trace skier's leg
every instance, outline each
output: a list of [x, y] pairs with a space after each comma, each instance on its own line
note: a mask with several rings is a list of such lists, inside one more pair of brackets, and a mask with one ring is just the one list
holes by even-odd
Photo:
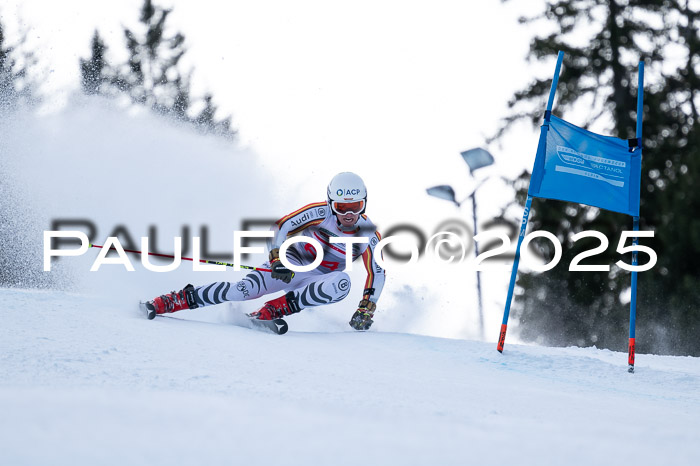
[[147, 302], [141, 303], [142, 308], [146, 310], [147, 318], [152, 320], [158, 314], [173, 312], [185, 309], [192, 309], [198, 307], [195, 301], [194, 287], [189, 283], [182, 290], [165, 294], [157, 297]]
[[299, 303], [300, 309], [317, 306], [325, 305], [341, 301], [347, 296], [350, 290], [350, 278], [346, 272], [333, 272], [328, 274], [324, 274], [317, 277], [307, 278], [308, 284], [305, 286], [296, 290]]
[[[147, 309], [147, 316], [150, 320], [157, 314], [169, 313], [187, 309], [194, 309], [222, 303], [228, 301], [245, 301], [255, 299], [267, 294], [273, 293], [283, 290], [303, 286], [308, 280], [310, 276], [318, 276], [318, 272], [297, 272], [289, 285], [280, 280], [272, 279], [269, 272], [262, 272], [255, 270], [248, 274], [238, 282], [216, 282], [196, 287], [189, 285], [182, 290], [157, 297], [143, 304]], [[270, 269], [269, 263], [263, 263], [261, 268]]]
[[[240, 301], [258, 298], [265, 294], [279, 291], [288, 285], [281, 281], [271, 279], [269, 272], [253, 271], [237, 282], [218, 282], [196, 287], [188, 285], [182, 290], [159, 296], [143, 304], [146, 309], [148, 318], [152, 319], [157, 314], [169, 313], [187, 309], [192, 309], [221, 303], [225, 301]], [[269, 264], [263, 264], [264, 268], [269, 268]]]
[[[308, 272], [297, 272], [289, 284], [271, 278], [269, 272], [261, 272], [256, 270], [248, 274], [241, 280], [237, 282], [216, 282], [201, 286], [195, 287], [188, 285], [182, 290], [157, 297], [153, 300], [145, 303], [148, 318], [152, 319], [157, 314], [169, 313], [187, 309], [193, 309], [222, 303], [226, 301], [245, 301], [255, 299], [267, 294], [273, 293], [286, 289], [296, 290], [293, 296], [289, 294], [267, 303], [263, 308], [274, 301], [277, 307], [287, 306], [284, 315], [296, 312], [305, 307], [321, 305], [339, 301], [345, 297], [349, 291], [350, 283], [349, 276], [343, 272], [335, 272], [328, 274], [322, 274], [315, 270]], [[286, 296], [290, 296], [291, 301], [286, 304], [280, 300]], [[269, 264], [265, 263], [261, 267], [269, 269]], [[301, 307], [296, 306], [297, 297]]]
[[350, 278], [345, 272], [334, 272], [329, 274], [319, 274], [305, 277], [299, 287], [288, 292], [284, 295], [265, 303], [262, 308], [250, 315], [262, 320], [271, 320], [298, 312], [305, 308], [330, 304], [340, 301], [348, 295], [350, 288]]
[[273, 280], [268, 272], [253, 271], [237, 282], [216, 282], [202, 286], [195, 287], [195, 300], [198, 307], [220, 304], [226, 301], [244, 301], [258, 298], [263, 295], [280, 291], [288, 285], [280, 280]]

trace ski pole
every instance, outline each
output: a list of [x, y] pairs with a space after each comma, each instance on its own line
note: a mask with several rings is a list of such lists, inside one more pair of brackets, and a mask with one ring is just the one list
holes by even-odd
[[[235, 265], [230, 263], [215, 261], [200, 259], [199, 262], [208, 264], [223, 265], [229, 267], [235, 267]], [[250, 270], [254, 270], [262, 272], [271, 272], [270, 269], [263, 268], [244, 265], [239, 265], [240, 268]], [[175, 258], [175, 256], [150, 252], [146, 253], [149, 255], [167, 258]], [[145, 254], [141, 251], [133, 250], [128, 249], [124, 249], [125, 252], [140, 254]], [[103, 246], [89, 243], [89, 248], [103, 248]], [[194, 261], [194, 259], [185, 257], [181, 257], [182, 260]]]

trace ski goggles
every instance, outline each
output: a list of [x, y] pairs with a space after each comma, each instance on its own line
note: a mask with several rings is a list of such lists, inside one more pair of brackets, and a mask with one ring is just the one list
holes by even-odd
[[346, 202], [338, 201], [333, 201], [331, 204], [331, 209], [337, 214], [345, 214], [349, 213], [354, 214], [360, 214], [364, 210], [365, 204], [365, 200], [361, 199], [363, 200]]

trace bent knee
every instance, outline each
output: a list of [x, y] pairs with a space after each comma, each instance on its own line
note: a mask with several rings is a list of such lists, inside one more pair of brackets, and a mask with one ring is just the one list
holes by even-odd
[[336, 292], [336, 300], [338, 301], [345, 298], [349, 294], [351, 282], [348, 274], [344, 272], [338, 272], [336, 276], [334, 277], [332, 282], [334, 289]]
[[229, 300], [238, 301], [244, 301], [256, 299], [267, 293], [256, 283], [247, 278], [245, 278], [235, 283], [229, 294]]

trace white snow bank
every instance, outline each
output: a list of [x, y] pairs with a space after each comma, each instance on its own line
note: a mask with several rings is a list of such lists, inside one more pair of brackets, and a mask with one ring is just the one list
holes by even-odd
[[[102, 245], [109, 235], [119, 235], [125, 248], [126, 233], [139, 250], [141, 237], [151, 234], [151, 247], [159, 252], [171, 253], [174, 237], [206, 236], [207, 246], [202, 253], [208, 259], [212, 253], [233, 254], [233, 231], [244, 229], [244, 220], [274, 220], [308, 203], [325, 200], [327, 182], [340, 170], [354, 170], [364, 177], [370, 192], [367, 212], [384, 236], [394, 226], [409, 223], [429, 237], [446, 218], [463, 216], [445, 202], [443, 206], [425, 194], [425, 186], [408, 177], [397, 176], [397, 164], [415, 174], [425, 170], [423, 160], [410, 167], [391, 153], [381, 160], [359, 153], [356, 159], [339, 159], [329, 152], [327, 164], [310, 163], [302, 157], [288, 157], [283, 154], [258, 154], [255, 150], [209, 136], [203, 136], [187, 126], [177, 126], [142, 110], [129, 113], [102, 99], [76, 96], [63, 110], [41, 116], [21, 115], [6, 120], [1, 145], [7, 156], [2, 162], [2, 171], [11, 174], [18, 215], [33, 215], [33, 229], [17, 233], [38, 251], [33, 263], [41, 274], [44, 230], [50, 230], [54, 220], [86, 219], [96, 227], [95, 243]], [[478, 338], [475, 274], [467, 267], [440, 265], [422, 258], [414, 265], [389, 267], [387, 282], [378, 306], [386, 330], [452, 338]], [[129, 273], [120, 265], [104, 265], [97, 273], [88, 272], [99, 251], [93, 248], [80, 258], [60, 258], [59, 264], [70, 270], [77, 291], [101, 293], [108, 301], [146, 299], [191, 284], [202, 285], [215, 281], [238, 281], [245, 273], [224, 272], [214, 273], [192, 272], [191, 263], [185, 262], [173, 273], [157, 273], [144, 270], [137, 255], [129, 255], [137, 270]], [[360, 261], [354, 263], [352, 291], [340, 308], [331, 306], [330, 318], [301, 318], [307, 330], [344, 329], [361, 296], [366, 274]], [[509, 272], [505, 266], [502, 270], [484, 275], [487, 338], [496, 341]], [[244, 263], [255, 266], [267, 260], [266, 253], [248, 256]], [[80, 226], [64, 225], [60, 228], [86, 230]], [[397, 201], [412, 208], [397, 208]], [[518, 333], [511, 330], [510, 341]], [[408, 240], [417, 241], [409, 232]]]
[[131, 306], [116, 305], [101, 297], [41, 291], [0, 290], [0, 449], [4, 464], [164, 464], [335, 464], [517, 464], [521, 465], [660, 464], [696, 464], [700, 458], [700, 437], [697, 420], [700, 413], [700, 365], [697, 358], [639, 355], [636, 374], [627, 374], [624, 355], [594, 348], [543, 348], [509, 344], [501, 356], [493, 344], [373, 331], [362, 333], [348, 331], [332, 333], [296, 331], [296, 316], [289, 317], [290, 332], [283, 337], [224, 324], [232, 308], [189, 311], [223, 322], [214, 323], [165, 318], [147, 321]]

